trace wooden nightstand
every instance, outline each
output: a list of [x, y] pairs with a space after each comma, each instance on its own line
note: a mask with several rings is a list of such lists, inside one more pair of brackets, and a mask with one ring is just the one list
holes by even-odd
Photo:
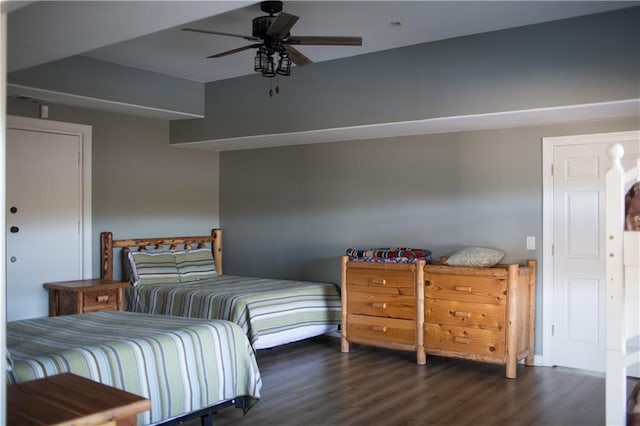
[[54, 282], [42, 284], [49, 292], [49, 316], [57, 316], [107, 310], [123, 310], [124, 296], [124, 289], [131, 285], [127, 282], [99, 279], [88, 279], [74, 281]]
[[149, 399], [69, 373], [63, 373], [44, 378], [15, 384], [7, 386], [7, 425], [38, 426], [46, 425], [67, 426], [79, 425], [106, 426], [136, 426], [137, 415], [152, 408]]

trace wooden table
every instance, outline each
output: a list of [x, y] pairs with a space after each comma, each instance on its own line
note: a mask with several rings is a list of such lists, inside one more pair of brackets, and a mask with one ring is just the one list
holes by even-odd
[[135, 426], [137, 414], [147, 411], [151, 406], [150, 400], [70, 373], [64, 373], [41, 379], [13, 384], [7, 386], [7, 424], [25, 426], [99, 426]]
[[90, 312], [108, 310], [123, 310], [124, 296], [124, 288], [129, 287], [129, 283], [125, 281], [119, 281], [100, 279], [85, 279], [72, 281], [54, 282], [42, 284], [49, 292], [49, 316], [57, 316]]

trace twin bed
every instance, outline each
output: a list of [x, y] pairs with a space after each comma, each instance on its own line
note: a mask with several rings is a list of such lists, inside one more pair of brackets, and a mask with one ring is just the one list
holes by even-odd
[[[116, 256], [114, 250], [121, 249], [120, 257], [124, 260], [125, 279], [135, 284], [127, 290], [127, 310], [135, 312], [170, 315], [192, 318], [221, 319], [233, 321], [242, 327], [255, 349], [264, 349], [316, 336], [336, 329], [341, 320], [341, 303], [339, 287], [332, 283], [270, 279], [229, 275], [224, 275], [222, 268], [222, 230], [213, 229], [210, 236], [114, 240], [110, 232], [101, 233], [102, 278], [113, 279], [113, 262]], [[170, 249], [174, 254], [174, 258], [166, 253]]]
[[636, 396], [627, 405], [627, 377], [634, 365], [640, 364], [640, 175], [640, 159], [636, 160], [635, 166], [625, 172], [622, 163], [624, 152], [622, 146], [615, 144], [609, 150], [611, 165], [606, 176], [606, 250], [607, 254], [606, 271], [607, 286], [606, 295], [607, 331], [606, 376], [606, 415], [607, 425], [625, 425], [625, 412], [629, 417], [629, 425], [633, 421], [640, 422], [640, 402], [638, 394], [640, 387], [640, 382], [632, 394]]
[[104, 311], [74, 315], [38, 318], [7, 323], [7, 341], [9, 364], [8, 382], [13, 383], [26, 381], [66, 372], [73, 373], [151, 399], [151, 410], [138, 415], [137, 424], [178, 424], [195, 413], [200, 417], [207, 416], [222, 407], [233, 404], [246, 410], [260, 397], [261, 379], [254, 353], [242, 329], [230, 321], [197, 320], [117, 311]]

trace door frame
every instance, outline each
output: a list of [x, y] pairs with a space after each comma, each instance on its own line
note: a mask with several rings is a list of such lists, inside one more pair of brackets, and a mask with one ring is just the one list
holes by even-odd
[[640, 130], [629, 131], [550, 137], [542, 137], [542, 144], [543, 212], [542, 283], [543, 281], [542, 310], [543, 316], [542, 323], [543, 327], [542, 340], [543, 351], [542, 356], [542, 366], [552, 366], [553, 353], [554, 349], [551, 344], [554, 307], [554, 287], [553, 274], [554, 258], [552, 254], [554, 224], [553, 219], [553, 200], [554, 196], [552, 167], [555, 147], [571, 145], [580, 145], [604, 143], [612, 143], [628, 140], [632, 138], [640, 138]]
[[7, 129], [12, 129], [72, 135], [78, 137], [80, 142], [80, 152], [79, 161], [81, 177], [80, 182], [80, 193], [81, 217], [80, 230], [82, 246], [80, 252], [81, 256], [82, 274], [83, 279], [92, 278], [92, 213], [91, 209], [92, 203], [92, 126], [79, 124], [7, 115]]

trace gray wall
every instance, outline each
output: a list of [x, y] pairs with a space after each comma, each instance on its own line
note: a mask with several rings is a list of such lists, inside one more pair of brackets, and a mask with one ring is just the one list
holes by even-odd
[[[92, 125], [92, 202], [93, 224], [93, 276], [99, 276], [99, 232], [111, 230], [116, 238], [209, 234], [210, 229], [219, 225], [218, 206], [219, 153], [196, 151], [171, 147], [168, 140], [168, 122], [163, 121], [59, 105], [49, 105], [50, 120]], [[32, 102], [8, 99], [8, 114], [38, 118], [38, 106]]]
[[[220, 222], [224, 233], [225, 273], [230, 274], [332, 281], [340, 282], [339, 257], [349, 248], [404, 246], [431, 249], [436, 259], [468, 244], [499, 248], [508, 252], [504, 261], [521, 263], [527, 259], [538, 259], [538, 273], [536, 353], [541, 353], [542, 331], [542, 293], [545, 285], [541, 281], [542, 241], [542, 137], [640, 129], [638, 118], [586, 123], [457, 133], [388, 139], [297, 146], [221, 153], [220, 184]], [[534, 252], [525, 249], [525, 236], [536, 236], [537, 248]]]
[[171, 142], [175, 143], [260, 134], [269, 134], [470, 114], [628, 99], [640, 97], [640, 7], [445, 40], [294, 68], [291, 77], [279, 78], [281, 94], [268, 97], [269, 80], [256, 75], [206, 84], [205, 119], [174, 121], [171, 125]]
[[10, 73], [8, 77], [9, 83], [83, 96], [171, 111], [202, 115], [204, 110], [204, 84], [157, 73], [139, 70], [105, 61], [79, 56], [76, 56]]

